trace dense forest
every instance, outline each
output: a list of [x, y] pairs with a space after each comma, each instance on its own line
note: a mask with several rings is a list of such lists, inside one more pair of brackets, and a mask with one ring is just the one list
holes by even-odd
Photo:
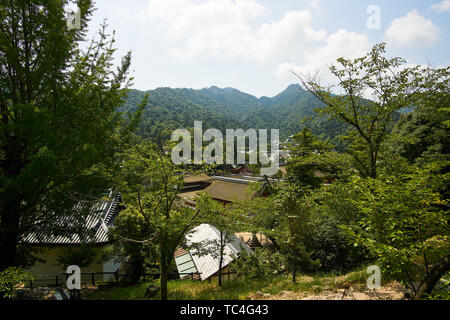
[[149, 101], [138, 131], [141, 136], [155, 138], [160, 137], [164, 139], [169, 138], [172, 131], [178, 128], [192, 128], [194, 120], [202, 120], [204, 128], [217, 128], [223, 132], [227, 128], [280, 129], [280, 138], [283, 142], [290, 136], [300, 131], [306, 124], [302, 121], [306, 117], [315, 121], [308, 123], [314, 133], [325, 139], [336, 137], [342, 129], [342, 125], [332, 120], [317, 118], [314, 109], [322, 106], [321, 102], [298, 84], [292, 84], [279, 94], [271, 98], [265, 97], [257, 98], [233, 88], [226, 88], [222, 89], [214, 86], [200, 90], [184, 89], [159, 88], [145, 92], [133, 89], [129, 93], [121, 112], [134, 112], [146, 93], [149, 95]]

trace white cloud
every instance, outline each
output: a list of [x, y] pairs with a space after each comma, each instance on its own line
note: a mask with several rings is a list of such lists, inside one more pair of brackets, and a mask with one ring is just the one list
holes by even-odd
[[441, 3], [437, 4], [431, 6], [432, 9], [438, 12], [445, 12], [450, 10], [450, 0], [443, 0]]
[[392, 21], [385, 35], [389, 42], [395, 45], [413, 47], [429, 46], [435, 43], [439, 40], [440, 29], [434, 25], [432, 21], [420, 16], [417, 9], [414, 9], [405, 16]]
[[[279, 58], [284, 57], [291, 58], [295, 58], [301, 55], [307, 50], [324, 39], [327, 34], [325, 30], [314, 30], [311, 25], [312, 17], [308, 11], [288, 11], [280, 21], [268, 24], [263, 24], [259, 29], [253, 40], [253, 45], [248, 49], [259, 56], [264, 60], [272, 58]], [[256, 52], [251, 48], [257, 48]]]
[[147, 11], [148, 17], [158, 25], [174, 43], [172, 54], [179, 58], [188, 58], [202, 54], [232, 57], [241, 56], [255, 61], [264, 62], [274, 59], [289, 58], [300, 55], [313, 44], [323, 40], [326, 36], [326, 30], [314, 30], [311, 25], [312, 18], [310, 12], [305, 10], [297, 11], [287, 11], [280, 21], [258, 24], [258, 20], [265, 16], [270, 10], [254, 0], [211, 0], [201, 3], [195, 3], [190, 0], [150, 0]]
[[276, 73], [277, 77], [292, 76], [291, 71], [305, 75], [311, 74], [312, 75], [318, 71], [321, 77], [324, 82], [331, 82], [333, 79], [328, 69], [329, 65], [333, 64], [338, 57], [354, 58], [363, 56], [369, 51], [372, 46], [367, 35], [365, 34], [350, 32], [344, 29], [340, 29], [326, 38], [326, 44], [304, 54], [303, 63], [286, 62], [282, 63], [277, 67]]
[[[179, 59], [190, 59], [196, 56], [207, 55], [211, 56], [240, 57], [263, 63], [274, 63], [278, 66], [275, 71], [276, 75], [281, 78], [285, 77], [291, 81], [295, 79], [290, 71], [295, 71], [304, 74], [313, 73], [319, 71], [323, 80], [330, 83], [334, 80], [327, 67], [341, 57], [353, 58], [365, 55], [372, 47], [368, 35], [341, 29], [331, 34], [323, 30], [313, 28], [311, 11], [305, 10], [296, 10], [288, 11], [277, 21], [266, 22], [271, 11], [254, 0], [210, 0], [200, 3], [189, 0], [171, 0], [167, 1], [150, 0], [146, 17], [156, 24], [166, 35], [168, 40], [172, 46], [171, 54]], [[309, 5], [318, 5], [320, 1], [312, 0]]]

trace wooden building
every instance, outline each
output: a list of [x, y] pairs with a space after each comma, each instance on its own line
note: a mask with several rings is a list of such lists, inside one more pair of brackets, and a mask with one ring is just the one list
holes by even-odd
[[[108, 229], [113, 225], [116, 218], [121, 210], [121, 197], [119, 193], [108, 192], [103, 199], [93, 202], [87, 206], [89, 212], [80, 213], [80, 207], [87, 207], [79, 202], [73, 209], [71, 215], [62, 215], [49, 223], [40, 224], [31, 232], [25, 235], [21, 242], [32, 248], [35, 253], [33, 255], [39, 259], [29, 270], [35, 275], [52, 277], [67, 272], [58, 262], [58, 258], [65, 252], [78, 248], [87, 246], [91, 248], [100, 255], [102, 250], [111, 243], [108, 238]], [[112, 261], [102, 262], [94, 262], [87, 266], [82, 268], [81, 272], [115, 272], [121, 265]], [[104, 275], [104, 280], [108, 280], [113, 275]], [[55, 234], [55, 227], [60, 230], [59, 234]], [[65, 228], [71, 231], [64, 231]], [[78, 230], [76, 233], [71, 230]]]

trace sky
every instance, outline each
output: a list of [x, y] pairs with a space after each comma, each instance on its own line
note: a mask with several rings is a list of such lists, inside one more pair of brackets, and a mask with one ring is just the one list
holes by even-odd
[[370, 51], [373, 45], [380, 42], [387, 42], [387, 55], [404, 57], [409, 65], [421, 64], [436, 67], [444, 67], [450, 64], [449, 50], [450, 0], [227, 0], [97, 0], [95, 11], [89, 26], [89, 37], [94, 36], [102, 21], [106, 18], [110, 30], [115, 30], [117, 60], [128, 51], [132, 51], [133, 88], [147, 90], [163, 87], [199, 89], [212, 86], [231, 87], [256, 96], [273, 96], [284, 90], [287, 86], [298, 81], [291, 71], [307, 74], [318, 71], [324, 83], [334, 83], [327, 67], [339, 57], [359, 57]]

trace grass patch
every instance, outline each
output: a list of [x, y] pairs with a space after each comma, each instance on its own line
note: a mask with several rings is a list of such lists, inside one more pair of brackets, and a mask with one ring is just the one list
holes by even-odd
[[[253, 292], [262, 290], [268, 284], [264, 282], [249, 282], [242, 280], [235, 280], [225, 281], [221, 289], [217, 283], [213, 283], [185, 280], [172, 280], [168, 282], [168, 291], [169, 299], [174, 300], [240, 300], [245, 299]], [[84, 295], [84, 298], [98, 300], [149, 300], [145, 295], [146, 288], [149, 286], [150, 282], [143, 282], [134, 285], [113, 287], [109, 288], [100, 288], [93, 292]], [[160, 300], [159, 292], [155, 297], [151, 298], [151, 300]]]
[[[306, 293], [319, 293], [326, 288], [330, 289], [330, 282], [328, 277], [324, 275], [315, 277], [305, 276], [298, 276], [296, 284], [292, 283], [291, 278], [286, 276], [282, 276], [266, 281], [248, 281], [241, 279], [236, 279], [223, 282], [223, 286], [219, 287], [216, 281], [212, 283], [186, 280], [172, 280], [168, 282], [168, 295], [170, 300], [243, 300], [248, 299], [249, 295], [256, 292], [268, 293], [272, 295], [276, 295], [282, 291], [292, 291]], [[123, 300], [147, 300], [150, 298], [145, 297], [145, 292], [150, 282], [144, 282], [135, 285], [106, 288], [100, 288], [92, 293], [85, 295], [85, 298], [92, 299]], [[152, 300], [157, 300], [161, 298], [158, 293]]]
[[346, 275], [345, 276], [345, 280], [351, 283], [356, 284], [365, 284], [369, 275], [366, 271], [366, 268], [363, 269], [349, 273]]
[[[360, 268], [353, 272], [339, 276], [333, 273], [325, 274], [315, 274], [314, 276], [302, 275], [298, 275], [296, 283], [292, 283], [291, 276], [281, 276], [265, 281], [248, 281], [240, 279], [225, 280], [222, 287], [218, 286], [217, 281], [213, 281], [212, 283], [186, 280], [170, 280], [168, 283], [168, 297], [172, 300], [245, 300], [252, 294], [258, 292], [276, 295], [283, 291], [291, 291], [301, 296], [311, 294], [319, 294], [325, 290], [333, 290], [341, 289], [346, 286], [364, 286], [367, 279], [366, 268]], [[84, 295], [85, 298], [92, 299], [123, 300], [149, 300], [145, 295], [146, 289], [150, 283], [144, 282], [135, 285], [106, 288], [101, 288], [92, 293]], [[161, 295], [158, 294], [151, 300], [159, 300]]]
[[267, 284], [264, 282], [253, 282], [242, 280], [237, 280], [224, 281], [222, 288], [216, 283], [211, 283], [195, 281], [170, 281], [168, 285], [169, 291], [169, 299], [186, 300], [240, 300], [245, 299], [253, 292], [260, 290]]
[[144, 282], [133, 285], [104, 287], [101, 287], [93, 292], [88, 294], [84, 294], [82, 299], [105, 300], [146, 300], [145, 293], [146, 289], [150, 283], [147, 282]]

